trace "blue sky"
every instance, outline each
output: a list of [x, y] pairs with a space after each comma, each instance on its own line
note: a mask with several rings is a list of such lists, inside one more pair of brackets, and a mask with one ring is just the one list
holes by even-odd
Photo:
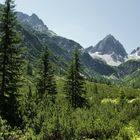
[[[140, 46], [140, 0], [16, 0], [17, 7], [16, 7], [18, 11], [21, 11], [30, 15], [35, 12], [45, 23], [48, 27], [59, 35], [63, 36], [67, 38], [72, 39], [80, 43], [83, 47], [87, 47], [91, 45], [95, 45], [99, 41], [107, 35], [110, 34], [114, 35], [124, 46], [128, 52], [130, 52], [137, 47]], [[4, 0], [0, 0], [1, 4]]]

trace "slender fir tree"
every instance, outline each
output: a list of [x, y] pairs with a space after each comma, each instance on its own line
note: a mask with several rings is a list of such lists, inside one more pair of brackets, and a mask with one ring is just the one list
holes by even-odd
[[18, 101], [19, 91], [21, 72], [22, 61], [21, 56], [20, 42], [21, 42], [20, 34], [16, 31], [16, 25], [17, 25], [14, 1], [12, 0], [6, 0], [5, 3], [4, 7], [1, 13], [2, 15], [0, 18], [0, 35], [1, 33], [0, 42], [0, 112], [2, 117], [8, 120], [11, 125], [17, 125], [19, 121], [18, 108]]
[[81, 65], [79, 56], [79, 52], [78, 49], [75, 49], [71, 64], [68, 72], [67, 79], [65, 86], [65, 89], [64, 89], [67, 95], [67, 97], [72, 106], [72, 107], [76, 108], [79, 107], [83, 107], [85, 105], [86, 101], [86, 99], [84, 97], [85, 92], [84, 85], [84, 78], [81, 73]]
[[26, 71], [27, 75], [33, 76], [33, 71], [32, 66], [30, 62], [28, 62], [27, 67], [27, 73]]
[[41, 98], [45, 96], [46, 98], [49, 95], [51, 98], [53, 102], [55, 99], [56, 93], [57, 95], [56, 84], [54, 76], [54, 72], [52, 68], [52, 65], [50, 63], [50, 59], [49, 52], [47, 46], [46, 46], [42, 57], [40, 71], [40, 78], [39, 78], [37, 86], [38, 92], [39, 97]]

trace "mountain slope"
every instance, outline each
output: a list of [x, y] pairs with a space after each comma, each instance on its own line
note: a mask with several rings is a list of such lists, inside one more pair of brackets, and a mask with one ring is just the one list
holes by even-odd
[[130, 61], [125, 61], [127, 62], [123, 63], [117, 67], [118, 71], [117, 69], [118, 72], [118, 75], [122, 78], [126, 76], [131, 74], [136, 71], [140, 68], [140, 60], [128, 60]]
[[[72, 40], [67, 39], [63, 37], [57, 36], [52, 37], [50, 38], [44, 35], [40, 36], [39, 34], [40, 41], [41, 39], [44, 44], [48, 44], [49, 48], [53, 51], [54, 55], [58, 57], [56, 58], [61, 58], [57, 60], [61, 60], [60, 61], [64, 60], [64, 62], [68, 64], [70, 61], [72, 57], [72, 54], [75, 48], [78, 48], [81, 52], [81, 57], [80, 55], [81, 62], [83, 66], [85, 72], [89, 75], [93, 75], [99, 73], [97, 74], [105, 75], [109, 75], [116, 72], [115, 69], [107, 65], [101, 61], [96, 59], [92, 59], [92, 57], [85, 51], [81, 45]], [[61, 49], [62, 50], [58, 51], [60, 47]]]
[[[45, 45], [49, 45], [48, 46], [50, 50], [53, 55], [53, 63], [54, 61], [56, 68], [57, 66], [56, 70], [59, 71], [58, 69], [61, 69], [66, 70], [68, 66], [71, 59], [72, 55], [74, 49], [77, 48], [81, 51], [81, 55], [80, 58], [83, 65], [84, 70], [83, 73], [85, 73], [87, 75], [102, 74], [100, 75], [111, 75], [111, 74], [116, 72], [115, 69], [109, 66], [103, 62], [99, 60], [93, 59], [84, 49], [80, 44], [72, 40], [70, 40], [66, 38], [55, 35], [50, 35], [50, 31], [46, 25], [44, 24], [42, 20], [41, 20], [34, 14], [31, 16], [29, 16], [20, 12], [17, 13], [17, 18], [20, 24], [21, 28], [19, 29], [22, 33], [24, 37], [24, 44], [27, 48], [27, 58], [28, 58], [33, 61], [35, 61], [41, 53]], [[36, 27], [40, 27], [41, 24], [42, 28], [42, 29]], [[36, 22], [36, 24], [33, 23]]]
[[47, 34], [48, 32], [48, 27], [44, 24], [42, 20], [38, 18], [39, 17], [35, 14], [33, 14], [30, 16], [26, 14], [24, 14], [21, 12], [17, 12], [17, 17], [20, 22], [25, 25], [27, 25], [33, 28], [34, 30], [39, 31], [42, 33], [43, 33]]
[[137, 49], [134, 49], [128, 57], [128, 60], [135, 59], [136, 60], [140, 59], [140, 47], [137, 47]]
[[[72, 56], [73, 51], [76, 47], [77, 48], [81, 51], [81, 55], [80, 58], [83, 65], [84, 70], [83, 72], [84, 74], [89, 76], [98, 74], [102, 75], [109, 76], [113, 74], [117, 77], [123, 77], [132, 73], [138, 69], [139, 67], [139, 62], [131, 61], [126, 62], [117, 67], [112, 67], [108, 65], [103, 61], [99, 59], [95, 58], [93, 59], [82, 46], [78, 43], [72, 40], [59, 36], [53, 35], [55, 36], [50, 36], [50, 34], [38, 31], [37, 29], [32, 28], [32, 26], [28, 26], [28, 23], [26, 27], [26, 25], [24, 22], [20, 21], [20, 26], [21, 26], [19, 30], [23, 33], [25, 46], [28, 48], [27, 55], [27, 59], [28, 57], [31, 61], [35, 61], [40, 55], [45, 45], [48, 45], [52, 55], [53, 55], [52, 60], [54, 64], [56, 71], [60, 71], [63, 70], [63, 72], [67, 69]], [[104, 46], [97, 45], [96, 50], [96, 51], [100, 51], [102, 55], [108, 54], [110, 56], [111, 52], [115, 52], [115, 54], [111, 56], [113, 60], [117, 61], [122, 60], [121, 64], [127, 56], [127, 54], [123, 47], [112, 35], [108, 35], [101, 44], [104, 42], [104, 44], [111, 44], [107, 46], [107, 50]], [[39, 18], [35, 18], [39, 20], [41, 20]], [[50, 31], [48, 28], [46, 30]], [[113, 47], [111, 46], [113, 43]], [[100, 43], [101, 42], [97, 43], [100, 44]], [[37, 22], [40, 23], [39, 21]], [[91, 50], [94, 51], [95, 51], [95, 50]]]
[[30, 27], [36, 31], [40, 32], [41, 33], [46, 34], [50, 36], [57, 35], [55, 33], [48, 29], [48, 28], [40, 18], [35, 14], [33, 14], [30, 16], [21, 12], [17, 12], [17, 18], [20, 23], [22, 23], [22, 26], [29, 27]]
[[134, 72], [131, 74], [127, 75], [124, 79], [125, 84], [129, 86], [132, 86], [134, 88], [140, 88], [140, 69], [138, 69], [138, 70]]
[[[115, 64], [119, 62], [121, 63], [123, 62], [125, 57], [127, 57], [127, 54], [122, 45], [111, 35], [109, 35], [101, 41], [94, 47], [91, 47], [85, 50], [80, 44], [74, 41], [57, 35], [48, 29], [48, 27], [44, 24], [42, 20], [37, 17], [34, 13], [31, 17], [18, 11], [17, 15], [19, 23], [18, 27], [17, 25], [17, 30], [18, 30], [22, 33], [23, 37], [23, 46], [25, 46], [26, 50], [26, 56], [25, 54], [26, 59], [33, 63], [39, 58], [43, 50], [46, 45], [49, 47], [50, 52], [52, 55], [51, 60], [57, 73], [63, 71], [64, 73], [67, 69], [69, 64], [72, 57], [73, 49], [77, 48], [81, 51], [81, 55], [80, 58], [83, 65], [83, 73], [91, 77], [97, 75], [102, 75], [109, 76], [113, 74], [115, 76], [120, 78], [127, 75], [132, 73], [138, 69], [139, 68], [139, 64], [137, 65], [135, 61], [131, 61], [124, 63], [121, 65], [117, 67], [113, 67], [108, 65], [106, 61], [98, 58], [94, 58], [94, 59], [88, 54], [92, 53], [94, 54], [99, 53], [103, 56], [104, 55], [108, 55], [111, 57], [111, 61], [114, 61]], [[41, 27], [42, 28], [37, 28], [37, 27]]]
[[111, 35], [108, 35], [96, 45], [94, 47], [92, 46], [86, 49], [86, 50], [93, 58], [97, 58], [102, 60], [106, 62], [108, 64], [113, 66], [117, 66], [124, 62], [127, 57], [127, 54], [122, 44]]

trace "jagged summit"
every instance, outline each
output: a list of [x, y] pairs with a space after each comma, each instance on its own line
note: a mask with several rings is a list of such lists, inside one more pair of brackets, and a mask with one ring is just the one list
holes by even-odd
[[108, 34], [104, 39], [115, 39], [113, 35], [112, 34]]
[[[131, 54], [131, 55], [136, 53], [139, 52], [140, 52], [140, 47], [138, 47], [132, 51]], [[139, 53], [139, 55], [140, 55], [140, 54]]]
[[107, 63], [107, 64], [111, 65], [116, 66], [124, 62], [127, 57], [127, 53], [124, 48], [122, 44], [117, 40], [115, 38], [113, 35], [110, 34], [108, 35], [93, 47], [94, 46], [90, 46], [90, 47], [86, 49], [93, 58], [96, 58], [101, 59]]
[[116, 53], [117, 55], [126, 56], [127, 56], [127, 54], [122, 44], [117, 40], [110, 34], [108, 35], [102, 40], [93, 47], [91, 48], [90, 52], [92, 53], [96, 52], [100, 52], [100, 54], [109, 54]]
[[38, 17], [34, 12], [31, 16], [31, 17], [39, 19], [38, 18]]
[[138, 48], [134, 49], [128, 57], [128, 60], [132, 59], [136, 59], [134, 60], [140, 59], [140, 47], [136, 47]]
[[17, 17], [18, 21], [19, 21], [23, 24], [30, 26], [35, 30], [40, 32], [43, 33], [47, 34], [48, 32], [48, 28], [39, 17], [35, 14], [33, 14], [30, 16], [21, 12], [17, 12]]

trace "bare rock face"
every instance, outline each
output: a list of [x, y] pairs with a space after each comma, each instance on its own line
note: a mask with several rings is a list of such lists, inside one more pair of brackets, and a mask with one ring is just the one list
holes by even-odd
[[98, 43], [94, 47], [92, 46], [86, 49], [90, 55], [94, 58], [98, 58], [103, 60], [108, 64], [113, 66], [117, 66], [124, 62], [127, 57], [127, 54], [122, 44], [111, 35], [107, 35], [105, 38]]
[[46, 34], [49, 32], [48, 27], [44, 24], [42, 20], [40, 19], [39, 18], [36, 14], [33, 14], [30, 16], [21, 12], [17, 12], [17, 17], [18, 21], [19, 21], [23, 24], [27, 25], [31, 27], [35, 30], [40, 32]]
[[132, 51], [128, 57], [128, 60], [135, 59], [136, 60], [140, 59], [140, 47], [138, 47]]

